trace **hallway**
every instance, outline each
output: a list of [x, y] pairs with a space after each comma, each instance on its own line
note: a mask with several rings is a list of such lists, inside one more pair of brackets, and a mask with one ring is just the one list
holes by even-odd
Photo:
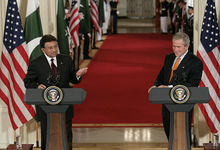
[[[94, 126], [90, 128], [73, 128], [73, 148], [81, 149], [108, 150], [123, 150], [127, 149], [142, 150], [146, 150], [154, 148], [155, 150], [164, 148], [165, 150], [168, 145], [168, 142], [161, 124], [161, 127], [142, 127], [144, 128], [138, 127], [138, 128], [133, 125], [135, 127], [130, 127], [125, 125], [116, 125], [116, 127], [102, 127], [98, 128]], [[154, 24], [154, 19], [125, 19], [120, 18], [118, 21], [118, 34], [129, 33], [156, 33], [155, 22]], [[85, 60], [81, 65], [81, 67], [87, 66], [90, 60]], [[90, 53], [91, 56], [94, 56], [97, 51], [93, 49]], [[98, 41], [97, 45], [99, 48], [102, 43]], [[118, 126], [123, 126], [119, 128]]]

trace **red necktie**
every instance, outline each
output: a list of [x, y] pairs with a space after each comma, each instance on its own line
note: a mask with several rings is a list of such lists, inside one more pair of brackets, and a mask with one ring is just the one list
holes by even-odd
[[170, 75], [169, 82], [170, 82], [173, 76], [174, 69], [175, 71], [178, 67], [180, 59], [180, 58], [179, 56], [172, 68], [171, 74]]
[[52, 57], [51, 62], [51, 66], [53, 73], [54, 77], [58, 76], [57, 75], [57, 68], [54, 63], [53, 61], [54, 59]]

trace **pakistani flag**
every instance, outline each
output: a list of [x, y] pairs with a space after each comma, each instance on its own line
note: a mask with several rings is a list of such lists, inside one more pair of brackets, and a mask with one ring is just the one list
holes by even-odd
[[99, 4], [98, 8], [99, 14], [99, 23], [100, 27], [103, 27], [103, 24], [105, 21], [104, 6], [104, 0], [99, 0]]
[[29, 59], [30, 61], [34, 59], [43, 54], [40, 48], [40, 47], [39, 43], [41, 38], [43, 34], [41, 24], [41, 22], [39, 10], [39, 1], [37, 0], [28, 0], [28, 2], [26, 14], [25, 27], [24, 29], [26, 42], [27, 42], [28, 50]]
[[63, 54], [69, 55], [70, 51], [69, 53], [68, 35], [69, 37], [68, 33], [69, 34], [67, 29], [67, 25], [65, 21], [65, 16], [64, 5], [63, 0], [57, 0], [57, 8], [56, 6], [57, 10], [57, 37], [60, 53]]
[[88, 0], [80, 0], [80, 7], [79, 12], [83, 14], [83, 18], [80, 22], [80, 33], [86, 34], [87, 33], [91, 32], [91, 24], [90, 24], [91, 22], [90, 17], [90, 13]]

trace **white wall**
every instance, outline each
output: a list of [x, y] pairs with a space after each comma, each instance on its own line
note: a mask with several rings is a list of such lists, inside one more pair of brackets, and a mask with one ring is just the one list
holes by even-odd
[[127, 17], [142, 18], [151, 18], [155, 16], [156, 9], [155, 6], [155, 0], [134, 0], [136, 1], [132, 0], [127, 0]]
[[0, 148], [6, 148], [9, 143], [13, 143], [14, 136], [14, 132], [11, 126], [10, 121], [8, 115], [7, 107], [5, 105], [1, 100], [0, 102], [0, 136], [1, 134], [0, 139]]
[[120, 2], [118, 6], [119, 14], [119, 16], [127, 16], [127, 0], [120, 0]]

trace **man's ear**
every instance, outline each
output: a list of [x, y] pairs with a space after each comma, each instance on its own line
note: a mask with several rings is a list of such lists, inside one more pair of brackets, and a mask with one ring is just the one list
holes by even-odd
[[185, 47], [188, 49], [189, 48], [189, 44], [188, 43]]
[[41, 48], [42, 52], [44, 52], [45, 48]]

